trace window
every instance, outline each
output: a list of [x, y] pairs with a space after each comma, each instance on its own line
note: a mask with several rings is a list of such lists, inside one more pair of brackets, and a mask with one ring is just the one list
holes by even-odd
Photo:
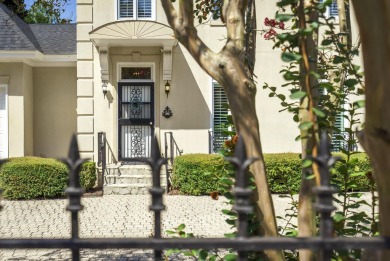
[[152, 79], [151, 67], [122, 67], [121, 70], [121, 79], [124, 80], [138, 80], [136, 79], [150, 80]]
[[337, 2], [334, 0], [330, 6], [329, 5], [328, 16], [331, 17], [338, 17], [338, 11]]
[[155, 19], [155, 1], [157, 0], [118, 0], [118, 19], [122, 19], [148, 20]]
[[213, 82], [213, 133], [212, 137], [213, 137], [212, 143], [214, 152], [217, 152], [222, 149], [223, 143], [227, 138], [223, 131], [229, 130], [226, 125], [228, 122], [227, 118], [228, 114], [228, 110], [227, 106], [228, 102], [226, 95], [223, 89], [217, 82]]
[[[333, 0], [329, 7], [328, 6], [326, 13], [324, 14], [328, 17], [333, 17], [338, 18], [338, 10], [337, 1], [335, 0]], [[325, 0], [320, 0], [320, 2], [322, 2]]]
[[[344, 149], [352, 151], [356, 151], [357, 147], [355, 146], [349, 147], [347, 142], [348, 138], [348, 134], [345, 130], [346, 126], [345, 125], [345, 119], [344, 115], [345, 115], [343, 111], [339, 111], [335, 116], [334, 114], [334, 125], [332, 130], [331, 145], [331, 151], [334, 152], [338, 152], [342, 150], [340, 149]], [[320, 108], [322, 106], [322, 102], [326, 100], [326, 102], [330, 98], [325, 88], [319, 88], [320, 101], [319, 104]], [[325, 80], [320, 80], [320, 82], [328, 82]]]

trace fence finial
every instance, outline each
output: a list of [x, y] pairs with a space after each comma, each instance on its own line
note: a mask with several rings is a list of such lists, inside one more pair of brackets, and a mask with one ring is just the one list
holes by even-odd
[[68, 154], [68, 158], [72, 160], [74, 162], [81, 158], [80, 157], [78, 145], [77, 138], [75, 134], [73, 134], [71, 140], [70, 148]]

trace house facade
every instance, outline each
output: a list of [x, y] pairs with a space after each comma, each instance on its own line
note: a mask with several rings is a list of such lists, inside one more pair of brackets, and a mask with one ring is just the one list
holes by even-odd
[[[105, 132], [107, 142], [116, 159], [125, 160], [130, 157], [148, 155], [151, 135], [156, 135], [164, 152], [165, 132], [171, 132], [179, 148], [185, 153], [210, 152], [210, 133], [222, 119], [226, 111], [221, 105], [225, 100], [220, 88], [198, 65], [184, 48], [176, 40], [173, 32], [168, 25], [165, 15], [159, 0], [146, 1], [140, 0], [115, 0], [105, 1], [79, 0], [77, 7], [77, 130], [80, 147], [83, 156], [96, 159], [98, 157], [97, 136], [99, 132]], [[272, 43], [266, 41], [259, 35], [257, 50], [258, 57], [256, 67], [256, 74], [260, 78], [257, 100], [263, 146], [266, 152], [284, 152], [299, 151], [300, 145], [293, 140], [298, 134], [296, 126], [291, 119], [291, 115], [278, 113], [279, 103], [275, 100], [270, 100], [267, 93], [261, 87], [263, 81], [273, 82], [280, 77], [277, 72], [282, 65], [279, 52], [272, 49]], [[211, 21], [197, 27], [199, 34], [214, 51], [218, 51], [224, 46], [225, 28], [219, 21]], [[260, 28], [262, 21], [261, 17], [271, 16], [275, 13], [274, 1], [269, 1], [269, 10], [258, 9]], [[166, 85], [171, 89], [166, 93]]]
[[[65, 156], [72, 132], [77, 134], [81, 156], [98, 162], [99, 155], [99, 133], [103, 133], [111, 157], [118, 161], [125, 161], [131, 158], [149, 156], [151, 139], [155, 134], [164, 153], [165, 133], [171, 133], [178, 147], [185, 153], [208, 153], [218, 147], [217, 133], [227, 111], [222, 104], [227, 102], [221, 87], [204, 72], [185, 49], [178, 42], [168, 24], [159, 0], [77, 0], [77, 25], [28, 25], [10, 13], [4, 6], [0, 4], [0, 120], [0, 158], [32, 155], [50, 157], [61, 157]], [[258, 34], [255, 73], [258, 77], [257, 111], [260, 123], [261, 138], [264, 153], [300, 152], [300, 143], [294, 140], [299, 130], [288, 112], [279, 113], [280, 105], [276, 99], [270, 99], [267, 91], [261, 88], [264, 82], [277, 85], [283, 81], [278, 72], [283, 66], [279, 51], [272, 49], [273, 44]], [[226, 33], [225, 27], [218, 21], [211, 20], [197, 27], [199, 35], [211, 49], [217, 52], [223, 47]], [[276, 10], [275, 0], [264, 0], [258, 7], [258, 28], [262, 28], [265, 17], [273, 17]]]

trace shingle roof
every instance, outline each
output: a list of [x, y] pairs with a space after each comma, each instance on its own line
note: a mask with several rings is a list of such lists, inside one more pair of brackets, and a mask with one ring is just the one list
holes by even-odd
[[4, 4], [0, 4], [0, 50], [39, 50], [40, 52], [40, 47], [36, 39], [29, 26], [22, 20], [16, 15], [11, 12]]
[[16, 15], [11, 12], [5, 5], [0, 3], [0, 50], [8, 50], [39, 51], [45, 54], [56, 54], [60, 55], [69, 54], [76, 54], [76, 24], [29, 24], [26, 23]]
[[76, 54], [76, 24], [30, 24], [30, 27], [35, 36], [38, 41], [41, 48], [44, 54]]

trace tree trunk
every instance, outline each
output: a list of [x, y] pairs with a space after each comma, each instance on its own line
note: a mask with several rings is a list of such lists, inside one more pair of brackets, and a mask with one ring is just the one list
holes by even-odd
[[[171, 0], [161, 0], [165, 12], [169, 23], [178, 39], [202, 68], [212, 77], [220, 83], [227, 95], [235, 126], [240, 137], [244, 140], [248, 157], [258, 158], [259, 160], [251, 166], [250, 170], [254, 177], [256, 185], [255, 196], [255, 210], [260, 224], [259, 235], [274, 237], [278, 235], [271, 195], [268, 186], [260, 141], [259, 124], [256, 113], [255, 99], [256, 87], [253, 81], [253, 68], [255, 49], [255, 28], [248, 29], [247, 25], [252, 25], [255, 20], [255, 1], [249, 0], [224, 0], [222, 8], [222, 14], [226, 21], [227, 37], [226, 44], [220, 53], [215, 53], [209, 49], [199, 37], [194, 23], [193, 8], [194, 1], [180, 0], [178, 11], [173, 6]], [[284, 260], [282, 250], [265, 250], [266, 260]]]
[[[271, 194], [269, 190], [264, 163], [259, 132], [259, 124], [256, 112], [255, 99], [256, 89], [252, 86], [248, 86], [245, 82], [245, 73], [242, 66], [240, 66], [241, 62], [233, 58], [227, 61], [230, 68], [225, 68], [233, 70], [236, 73], [227, 73], [220, 83], [224, 88], [227, 95], [235, 126], [240, 137], [244, 140], [246, 147], [247, 158], [258, 158], [259, 160], [252, 164], [250, 171], [254, 178], [257, 190], [254, 190], [255, 210], [257, 219], [260, 223], [259, 231], [258, 235], [272, 237], [278, 236], [277, 226], [275, 218], [274, 209]], [[267, 250], [265, 253], [269, 260], [284, 260], [282, 252], [274, 250]]]
[[[366, 103], [365, 126], [359, 137], [364, 148], [372, 161], [377, 185], [378, 189], [380, 221], [379, 227], [381, 236], [390, 237], [390, 223], [386, 221], [390, 214], [390, 180], [390, 162], [389, 158], [390, 152], [390, 52], [390, 43], [388, 31], [390, 27], [390, 2], [387, 0], [365, 1], [353, 0], [353, 4], [358, 22], [362, 44], [365, 73], [365, 87]], [[381, 260], [390, 260], [390, 250], [382, 251]]]
[[[302, 61], [300, 65], [301, 84], [301, 90], [306, 92], [307, 96], [301, 101], [299, 113], [301, 123], [306, 122], [312, 122], [312, 127], [308, 129], [301, 129], [300, 133], [302, 144], [302, 159], [306, 158], [308, 155], [317, 156], [317, 144], [318, 128], [316, 116], [312, 108], [316, 106], [318, 96], [317, 79], [309, 73], [317, 71], [318, 41], [318, 33], [315, 29], [311, 35], [301, 36], [299, 47], [302, 57]], [[314, 196], [312, 189], [315, 183], [313, 179], [307, 179], [309, 169], [305, 168], [302, 171], [301, 187], [299, 193], [298, 216], [298, 237], [311, 237], [316, 235], [315, 211], [313, 206]], [[318, 14], [315, 12], [306, 13], [304, 8], [310, 8], [313, 3], [311, 0], [300, 0], [298, 8], [299, 27], [303, 31], [307, 26], [307, 22], [313, 22], [318, 21]], [[299, 250], [299, 256], [301, 261], [309, 261], [314, 259], [314, 253], [309, 250]], [[319, 184], [319, 172], [317, 167], [314, 163], [311, 168], [315, 175], [315, 179]]]

